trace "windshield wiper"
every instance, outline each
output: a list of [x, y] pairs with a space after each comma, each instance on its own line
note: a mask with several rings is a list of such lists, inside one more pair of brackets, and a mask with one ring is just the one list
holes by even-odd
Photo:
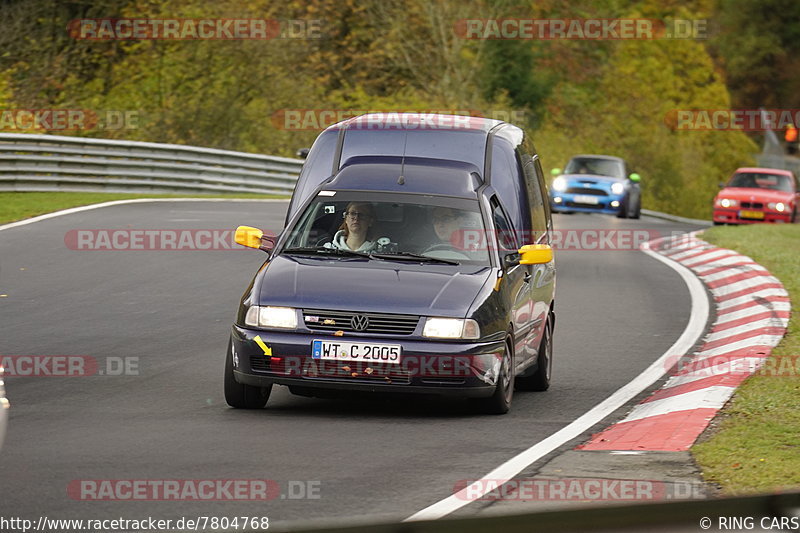
[[371, 256], [367, 253], [335, 248], [313, 247], [297, 247], [293, 248], [284, 249], [282, 253], [299, 254], [330, 255], [370, 258]]
[[394, 253], [374, 253], [370, 254], [370, 257], [389, 260], [411, 261], [420, 262], [439, 263], [453, 265], [460, 265], [461, 263], [457, 260], [438, 258], [410, 252], [398, 252]]

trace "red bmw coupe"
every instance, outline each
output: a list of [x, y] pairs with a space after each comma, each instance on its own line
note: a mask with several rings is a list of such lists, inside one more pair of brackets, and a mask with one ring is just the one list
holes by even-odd
[[715, 198], [713, 212], [713, 221], [715, 225], [726, 224], [744, 224], [764, 222], [771, 223], [792, 223], [798, 220], [798, 203], [800, 203], [800, 189], [796, 178], [791, 171], [766, 168], [739, 168]]

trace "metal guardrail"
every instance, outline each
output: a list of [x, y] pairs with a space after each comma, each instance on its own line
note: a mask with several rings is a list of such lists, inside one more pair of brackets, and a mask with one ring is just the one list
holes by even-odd
[[775, 155], [762, 153], [755, 156], [760, 167], [781, 169], [792, 171], [796, 176], [800, 177], [800, 158], [796, 157], [780, 155]]
[[66, 191], [148, 193], [270, 193], [291, 194], [304, 160], [198, 147], [145, 142], [86, 138], [35, 134], [0, 133], [0, 191]]

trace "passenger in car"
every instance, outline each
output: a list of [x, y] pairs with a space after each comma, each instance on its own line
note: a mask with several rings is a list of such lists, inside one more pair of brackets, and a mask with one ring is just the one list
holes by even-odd
[[372, 204], [352, 202], [347, 205], [343, 214], [344, 220], [330, 243], [326, 243], [324, 247], [346, 250], [368, 252], [375, 250], [379, 240], [389, 240], [383, 239], [369, 240], [372, 236], [372, 229], [375, 219], [375, 212]]

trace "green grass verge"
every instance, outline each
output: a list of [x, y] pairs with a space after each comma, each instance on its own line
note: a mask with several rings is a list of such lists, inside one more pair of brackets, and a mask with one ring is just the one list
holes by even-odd
[[[766, 362], [765, 367], [747, 380], [737, 391], [732, 400], [722, 411], [716, 430], [709, 437], [693, 447], [692, 451], [707, 480], [719, 484], [726, 495], [742, 494], [800, 488], [800, 316], [795, 310], [791, 318], [787, 335], [773, 353], [773, 359]], [[750, 257], [765, 267], [785, 285], [794, 306], [800, 305], [800, 225], [753, 225], [740, 227], [716, 227], [705, 232], [703, 238], [718, 246], [735, 250]]]
[[288, 196], [251, 194], [189, 195], [150, 195], [115, 193], [54, 192], [0, 192], [0, 224], [8, 223], [63, 209], [103, 202], [126, 199], [151, 198], [249, 198], [255, 199], [270, 198], [288, 198]]

